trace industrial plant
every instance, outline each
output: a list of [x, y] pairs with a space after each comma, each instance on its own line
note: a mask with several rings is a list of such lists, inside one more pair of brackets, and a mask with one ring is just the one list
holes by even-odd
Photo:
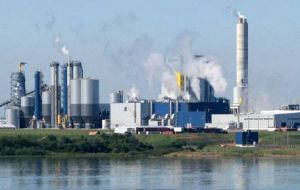
[[[41, 71], [36, 71], [34, 77], [34, 89], [27, 92], [25, 70], [26, 63], [21, 62], [17, 72], [12, 72], [10, 80], [10, 100], [3, 102], [0, 106], [5, 108], [5, 118], [1, 123], [1, 128], [24, 128], [41, 129], [45, 128], [62, 129], [72, 128], [77, 129], [112, 129], [117, 133], [142, 133], [149, 134], [154, 133], [165, 134], [189, 131], [200, 131], [204, 129], [217, 129], [228, 130], [232, 129], [255, 130], [276, 130], [280, 128], [297, 129], [300, 125], [300, 114], [299, 105], [291, 105], [283, 106], [280, 110], [264, 111], [257, 113], [250, 113], [249, 106], [249, 101], [248, 64], [248, 26], [247, 17], [239, 16], [237, 24], [236, 43], [236, 83], [233, 89], [233, 100], [232, 105], [227, 98], [215, 96], [215, 89], [209, 77], [191, 76], [184, 69], [174, 71], [173, 80], [176, 84], [176, 96], [161, 96], [157, 99], [144, 99], [137, 96], [125, 98], [123, 89], [109, 95], [110, 103], [100, 103], [99, 90], [99, 80], [88, 77], [84, 71], [84, 65], [79, 61], [73, 61], [69, 58], [66, 64], [60, 65], [57, 61], [49, 64], [51, 81], [48, 85], [43, 79], [45, 74]], [[185, 56], [179, 55], [181, 64], [185, 64]], [[194, 55], [193, 59], [201, 59], [202, 55]], [[210, 64], [208, 60], [205, 64]]]

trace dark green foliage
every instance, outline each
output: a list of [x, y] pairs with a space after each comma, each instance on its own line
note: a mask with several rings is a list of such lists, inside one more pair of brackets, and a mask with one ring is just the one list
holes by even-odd
[[132, 152], [129, 154], [134, 154], [152, 149], [152, 146], [145, 144], [141, 142], [134, 136], [130, 134], [123, 135], [113, 134], [109, 135], [103, 134], [91, 136], [84, 134], [77, 136], [62, 135], [48, 134], [45, 136], [38, 135], [34, 136], [23, 134], [25, 135], [14, 135], [6, 136], [0, 135], [0, 155], [42, 155], [53, 152], [60, 153], [116, 153], [125, 153]]

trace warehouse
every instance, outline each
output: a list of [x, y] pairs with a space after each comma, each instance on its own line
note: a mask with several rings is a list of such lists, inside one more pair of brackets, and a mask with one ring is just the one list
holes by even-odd
[[238, 119], [240, 122], [240, 127], [246, 130], [273, 130], [277, 128], [283, 127], [294, 128], [298, 128], [300, 125], [300, 111], [282, 110], [274, 110], [270, 111], [261, 111], [260, 113], [240, 114], [239, 116], [231, 114], [212, 114], [212, 123], [207, 123], [206, 126], [209, 127], [215, 127], [224, 129], [228, 129], [233, 127], [237, 127]]
[[291, 111], [279, 110], [276, 110], [272, 111], [263, 111], [259, 114], [249, 114], [241, 115], [240, 122], [241, 120], [244, 129], [259, 130], [269, 130], [273, 128], [285, 127], [292, 128], [298, 128], [300, 124], [300, 111]]

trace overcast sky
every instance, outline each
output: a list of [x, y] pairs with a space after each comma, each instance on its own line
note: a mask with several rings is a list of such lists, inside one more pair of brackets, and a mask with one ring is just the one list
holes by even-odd
[[[253, 100], [264, 108], [275, 108], [281, 104], [294, 103], [300, 103], [300, 65], [299, 61], [300, 43], [300, 0], [264, 0], [147, 0], [23, 0], [0, 0], [0, 77], [1, 101], [9, 99], [9, 77], [11, 72], [17, 70], [17, 65], [21, 60], [30, 64], [26, 66], [27, 90], [33, 89], [33, 74], [38, 68], [44, 72], [45, 82], [49, 83], [49, 63], [54, 60], [62, 63], [66, 63], [66, 58], [61, 51], [61, 45], [68, 46], [71, 58], [82, 61], [84, 69], [84, 75], [100, 79], [101, 102], [108, 102], [108, 93], [120, 89], [128, 90], [135, 85], [140, 91], [142, 97], [149, 98], [156, 98], [160, 90], [160, 86], [157, 81], [151, 88], [148, 83], [143, 63], [151, 53], [160, 53], [166, 55], [173, 55], [178, 39], [184, 35], [188, 36], [192, 39], [194, 52], [206, 54], [214, 57], [223, 68], [224, 75], [228, 83], [226, 91], [218, 95], [232, 99], [232, 90], [235, 80], [235, 30], [237, 19], [229, 12], [229, 8], [240, 10], [248, 19], [249, 25], [249, 81]], [[55, 44], [55, 38], [60, 38], [60, 44]]]

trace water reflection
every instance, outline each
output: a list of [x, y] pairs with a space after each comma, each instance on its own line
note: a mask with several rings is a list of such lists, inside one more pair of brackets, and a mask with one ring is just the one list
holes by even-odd
[[188, 159], [168, 158], [137, 159], [133, 160], [127, 159], [71, 158], [73, 159], [55, 158], [26, 158], [0, 159], [0, 189], [38, 189], [42, 190], [47, 189], [190, 189], [237, 189], [241, 190], [248, 189], [298, 189], [300, 173], [300, 158], [226, 158], [212, 157], [214, 158]]

